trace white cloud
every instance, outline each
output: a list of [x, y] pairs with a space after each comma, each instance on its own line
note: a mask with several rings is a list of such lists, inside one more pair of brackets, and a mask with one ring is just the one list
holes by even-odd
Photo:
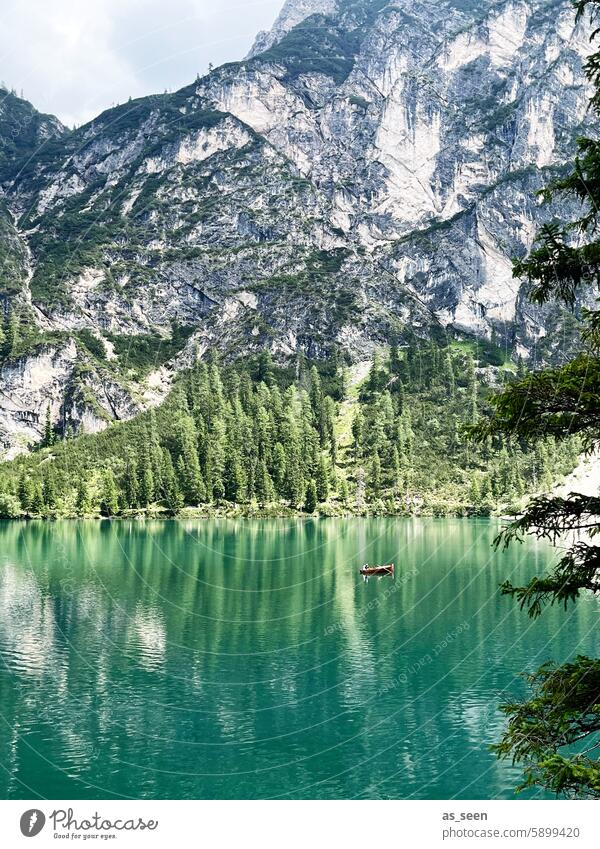
[[250, 47], [258, 30], [269, 28], [284, 0], [116, 0], [3, 0], [0, 21], [0, 77], [9, 86], [24, 94], [39, 110], [55, 114], [68, 125], [89, 120], [114, 103], [167, 89], [175, 89], [191, 82], [197, 73], [204, 73], [210, 61], [215, 65], [242, 58]]

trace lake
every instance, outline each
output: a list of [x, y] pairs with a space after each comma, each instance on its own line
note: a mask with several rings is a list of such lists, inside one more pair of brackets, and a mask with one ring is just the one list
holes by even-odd
[[[4, 523], [0, 524], [0, 798], [341, 798], [466, 799], [511, 798], [521, 772], [496, 760], [487, 747], [500, 736], [504, 721], [496, 705], [524, 691], [518, 672], [534, 669], [550, 657], [562, 662], [579, 652], [597, 653], [598, 602], [588, 597], [567, 612], [552, 609], [534, 623], [497, 589], [503, 579], [523, 582], [553, 560], [552, 548], [532, 543], [496, 553], [490, 548], [499, 523], [485, 520], [353, 519], [348, 520]], [[396, 577], [364, 582], [357, 571], [363, 563], [396, 562]]]

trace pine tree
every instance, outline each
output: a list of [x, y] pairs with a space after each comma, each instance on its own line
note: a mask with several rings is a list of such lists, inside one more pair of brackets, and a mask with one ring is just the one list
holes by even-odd
[[321, 454], [317, 469], [315, 483], [318, 502], [323, 503], [327, 501], [329, 496], [329, 476], [325, 457]]
[[286, 495], [293, 507], [298, 506], [303, 497], [304, 489], [304, 484], [301, 463], [300, 447], [297, 429], [294, 422], [289, 422], [288, 431], [286, 441], [286, 482], [285, 487]]
[[[179, 479], [185, 503], [191, 506], [196, 506], [205, 502], [210, 494], [203, 478], [196, 446], [196, 433], [194, 421], [190, 416], [183, 416], [178, 423], [178, 440], [180, 448], [180, 453], [177, 467]], [[211, 492], [213, 483], [211, 478]]]
[[375, 352], [372, 365], [369, 374], [366, 386], [368, 394], [375, 394], [382, 390], [385, 386], [387, 381], [387, 376], [385, 372], [382, 368], [380, 353]]
[[452, 357], [449, 351], [444, 358], [444, 383], [450, 397], [453, 397], [455, 392], [455, 377]]
[[50, 471], [46, 471], [43, 478], [43, 500], [46, 507], [50, 510], [56, 509], [57, 504], [57, 499], [55, 482], [53, 473]]
[[89, 490], [87, 482], [84, 476], [81, 473], [78, 478], [77, 483], [75, 507], [76, 511], [79, 516], [84, 516], [91, 512], [91, 504], [89, 494]]
[[263, 382], [268, 385], [272, 384], [273, 376], [273, 364], [271, 355], [269, 349], [264, 349], [259, 355], [257, 371], [257, 379], [259, 382]]
[[101, 507], [101, 512], [104, 517], [113, 517], [119, 514], [119, 494], [116, 483], [113, 469], [109, 469], [104, 472], [102, 484]]
[[[126, 504], [131, 509], [136, 509], [139, 505], [139, 473], [137, 461], [134, 455], [129, 455], [126, 466], [123, 481], [123, 491]], [[150, 482], [148, 481], [148, 490], [145, 494], [146, 498], [150, 493]]]
[[214, 479], [213, 480], [213, 485], [212, 492], [214, 500], [217, 504], [222, 501], [225, 497], [225, 486], [223, 480], [219, 477]]
[[477, 508], [481, 505], [482, 497], [481, 489], [478, 477], [473, 475], [471, 482], [470, 489], [470, 500], [473, 507]]
[[479, 416], [478, 402], [479, 396], [477, 377], [473, 355], [469, 352], [466, 359], [465, 377], [467, 386], [467, 393], [469, 401], [469, 424], [474, 425], [477, 423]]
[[320, 445], [323, 447], [327, 443], [328, 433], [327, 420], [324, 395], [321, 378], [316, 367], [312, 366], [310, 373], [310, 402], [312, 410], [314, 424], [319, 436]]
[[273, 501], [275, 493], [273, 483], [269, 474], [264, 460], [260, 460], [258, 464], [255, 484], [257, 501], [261, 507]]
[[192, 463], [192, 467], [187, 466], [183, 454], [179, 454], [176, 466], [177, 477], [185, 503], [190, 506], [197, 506], [207, 501], [208, 494], [199, 465]]
[[38, 481], [34, 486], [34, 492], [30, 510], [34, 515], [43, 516], [46, 512], [46, 506], [45, 504], [42, 483]]
[[347, 481], [345, 477], [341, 477], [339, 485], [339, 495], [342, 505], [347, 506], [348, 502], [349, 494]]
[[355, 502], [356, 510], [360, 513], [363, 511], [366, 505], [366, 493], [365, 472], [363, 468], [359, 467], [356, 474], [356, 487]]
[[404, 410], [405, 400], [405, 395], [404, 388], [402, 383], [399, 379], [395, 385], [397, 408], [397, 412], [398, 416], [401, 416]]
[[184, 500], [175, 471], [170, 453], [164, 448], [163, 455], [163, 480], [164, 502], [165, 507], [172, 513], [176, 513], [184, 507]]
[[155, 501], [155, 493], [154, 478], [147, 446], [145, 443], [140, 452], [140, 462], [138, 472], [138, 479], [137, 498], [140, 507], [146, 508]]
[[316, 510], [318, 501], [316, 483], [312, 478], [307, 485], [303, 511], [309, 514], [313, 514]]
[[52, 423], [51, 412], [51, 408], [49, 403], [46, 409], [46, 414], [43, 443], [42, 443], [43, 447], [48, 447], [53, 445], [55, 441], [55, 434], [54, 429]]
[[284, 487], [286, 476], [286, 457], [285, 450], [281, 442], [277, 442], [274, 449], [272, 467], [272, 476], [275, 488], [279, 495], [284, 495], [285, 493]]
[[230, 444], [226, 453], [224, 476], [224, 487], [225, 489], [224, 496], [228, 502], [239, 504], [243, 501], [245, 485], [245, 479], [242, 464], [237, 450]]
[[392, 483], [393, 488], [395, 493], [398, 493], [400, 489], [401, 473], [401, 469], [400, 458], [397, 446], [393, 444], [392, 450], [391, 461]]
[[160, 442], [156, 417], [156, 411], [152, 409], [149, 416], [148, 435], [148, 446], [149, 460], [152, 472], [154, 489], [154, 494], [155, 500], [163, 488], [163, 477], [164, 465], [163, 467], [164, 458], [162, 449]]
[[213, 423], [222, 413], [224, 405], [224, 398], [223, 385], [219, 369], [214, 361], [209, 367], [208, 372], [208, 378], [209, 396], [207, 408], [208, 413], [207, 420], [209, 428]]
[[28, 512], [32, 509], [35, 493], [35, 489], [34, 484], [30, 477], [24, 472], [21, 472], [18, 483], [17, 494], [22, 507], [24, 511]]
[[369, 496], [371, 500], [376, 500], [380, 497], [381, 491], [381, 461], [377, 451], [374, 455], [371, 463], [369, 479]]

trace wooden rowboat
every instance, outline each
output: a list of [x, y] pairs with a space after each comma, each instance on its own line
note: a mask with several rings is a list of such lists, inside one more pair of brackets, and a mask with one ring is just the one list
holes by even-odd
[[366, 565], [360, 569], [360, 574], [366, 577], [375, 576], [384, 576], [386, 575], [393, 576], [395, 572], [395, 567], [393, 563], [389, 565], [381, 566], [368, 566]]

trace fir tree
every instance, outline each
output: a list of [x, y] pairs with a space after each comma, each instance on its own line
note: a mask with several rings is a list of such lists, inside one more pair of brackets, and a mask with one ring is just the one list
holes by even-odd
[[285, 487], [286, 495], [292, 506], [297, 506], [302, 501], [304, 484], [301, 466], [301, 457], [299, 439], [295, 425], [292, 421], [289, 425], [286, 442], [286, 485]]
[[50, 471], [46, 471], [43, 478], [42, 491], [44, 504], [49, 510], [53, 510], [57, 504], [57, 498], [55, 482], [53, 473]]
[[316, 483], [312, 478], [308, 483], [306, 491], [303, 511], [309, 514], [313, 514], [316, 510], [318, 501]]
[[154, 477], [146, 444], [140, 453], [140, 463], [138, 471], [138, 478], [137, 497], [140, 507], [146, 508], [154, 502], [155, 496]]
[[455, 377], [452, 357], [448, 352], [444, 359], [444, 384], [450, 396], [453, 396], [455, 392]]
[[257, 470], [255, 487], [257, 500], [260, 506], [264, 506], [274, 500], [275, 493], [273, 484], [264, 460], [260, 460], [258, 464]]
[[219, 477], [213, 480], [213, 488], [212, 490], [214, 499], [217, 504], [222, 501], [225, 497], [225, 487], [222, 479]]
[[42, 444], [45, 448], [53, 445], [55, 441], [55, 434], [54, 429], [52, 423], [51, 412], [51, 408], [49, 403], [46, 409], [46, 415], [44, 431], [44, 436]]
[[272, 477], [278, 494], [282, 495], [286, 492], [284, 488], [286, 476], [286, 457], [285, 450], [281, 442], [277, 442], [274, 449], [272, 468]]
[[84, 516], [91, 512], [91, 504], [89, 494], [89, 489], [86, 478], [82, 475], [78, 478], [77, 485], [75, 507], [76, 511], [79, 516]]
[[323, 503], [327, 501], [329, 496], [329, 476], [326, 461], [324, 455], [321, 455], [317, 469], [315, 483], [318, 502]]
[[237, 451], [231, 444], [226, 453], [224, 476], [225, 497], [227, 501], [234, 503], [241, 503], [244, 497], [245, 479], [242, 464]]
[[[123, 487], [124, 497], [128, 507], [135, 510], [139, 505], [139, 473], [137, 461], [134, 455], [129, 455], [126, 466], [123, 481]], [[150, 481], [147, 481], [146, 485], [145, 498], [150, 495], [149, 489], [151, 488]]]
[[17, 494], [22, 507], [24, 511], [28, 512], [32, 509], [35, 493], [35, 489], [34, 484], [30, 477], [25, 472], [21, 472], [18, 483]]
[[109, 469], [104, 472], [102, 484], [101, 507], [101, 512], [104, 517], [113, 517], [119, 514], [119, 494], [116, 483], [113, 469]]
[[343, 506], [347, 506], [349, 496], [348, 485], [345, 477], [340, 479], [339, 488], [339, 494], [340, 500]]
[[167, 509], [174, 514], [181, 510], [184, 505], [184, 501], [174, 467], [171, 456], [167, 449], [163, 449], [163, 482], [164, 504]]
[[392, 485], [394, 493], [398, 493], [400, 488], [401, 474], [400, 458], [397, 446], [393, 444], [392, 449], [391, 463], [392, 477]]
[[364, 509], [366, 505], [366, 484], [365, 482], [366, 478], [364, 469], [361, 467], [357, 469], [356, 478], [356, 495], [355, 504], [357, 512], [361, 513]]
[[39, 481], [34, 486], [34, 492], [31, 504], [31, 512], [35, 515], [42, 516], [46, 513], [46, 508], [42, 485]]
[[268, 385], [272, 384], [273, 376], [273, 364], [271, 355], [269, 350], [263, 350], [259, 356], [257, 371], [257, 377], [258, 381], [263, 382]]
[[371, 462], [369, 481], [369, 495], [371, 500], [377, 500], [381, 494], [381, 463], [379, 455], [376, 451]]
[[[196, 432], [193, 419], [189, 416], [183, 416], [178, 423], [178, 439], [180, 450], [177, 467], [180, 484], [186, 504], [196, 506], [206, 501], [208, 493], [202, 473], [196, 447]], [[211, 479], [211, 491], [213, 484]]]

